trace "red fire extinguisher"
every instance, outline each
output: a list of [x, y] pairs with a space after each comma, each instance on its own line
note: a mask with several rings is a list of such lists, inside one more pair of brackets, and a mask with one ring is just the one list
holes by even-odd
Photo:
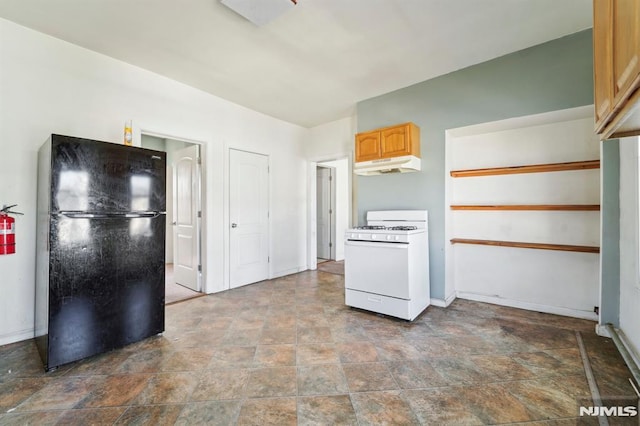
[[15, 253], [15, 219], [9, 215], [11, 214], [17, 214], [21, 215], [22, 213], [11, 211], [9, 209], [17, 205], [10, 205], [12, 206], [7, 206], [0, 210], [0, 255], [11, 254]]

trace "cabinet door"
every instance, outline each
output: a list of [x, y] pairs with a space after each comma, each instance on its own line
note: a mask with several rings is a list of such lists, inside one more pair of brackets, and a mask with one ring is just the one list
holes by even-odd
[[612, 110], [613, 94], [612, 53], [612, 21], [613, 17], [612, 4], [611, 0], [594, 0], [593, 5], [594, 20], [593, 25], [594, 65], [594, 95], [596, 126], [597, 132], [607, 123], [609, 114]]
[[629, 90], [640, 73], [640, 60], [639, 56], [640, 42], [639, 38], [640, 34], [640, 2], [637, 0], [613, 0], [613, 18], [612, 22], [613, 34], [613, 63], [614, 97], [616, 105], [622, 99], [627, 98], [629, 94]]
[[409, 155], [412, 153], [412, 144], [410, 126], [409, 124], [385, 129], [381, 131], [381, 154], [382, 158]]
[[356, 152], [356, 162], [370, 161], [381, 158], [380, 143], [380, 131], [373, 131], [371, 132], [356, 134], [356, 144], [355, 148]]

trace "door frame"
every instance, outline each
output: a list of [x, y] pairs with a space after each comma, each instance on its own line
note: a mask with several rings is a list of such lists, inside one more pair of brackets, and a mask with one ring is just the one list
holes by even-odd
[[205, 181], [205, 151], [206, 143], [202, 141], [178, 136], [171, 135], [141, 128], [137, 134], [137, 145], [141, 147], [141, 140], [143, 135], [193, 144], [198, 146], [199, 156], [200, 160], [197, 164], [197, 176], [199, 189], [196, 203], [198, 209], [201, 213], [197, 220], [198, 229], [197, 234], [198, 241], [197, 245], [198, 249], [198, 264], [202, 266], [197, 278], [197, 286], [199, 293], [207, 293], [206, 283], [207, 257], [202, 255], [206, 246], [205, 220], [206, 214], [206, 204], [205, 199], [206, 189], [204, 185]]
[[[318, 163], [322, 163], [339, 160], [347, 159], [347, 177], [348, 207], [347, 215], [349, 219], [348, 227], [352, 227], [354, 223], [357, 223], [357, 205], [356, 201], [357, 191], [357, 181], [354, 177], [353, 172], [353, 152], [347, 152], [314, 157], [307, 160], [307, 191], [308, 195], [307, 202], [307, 269], [312, 270], [317, 270], [317, 193], [316, 189], [317, 185], [316, 170]], [[339, 185], [336, 178], [336, 186]], [[337, 234], [336, 239], [341, 238]]]
[[[269, 213], [267, 223], [267, 247], [269, 259], [273, 251], [271, 245], [272, 222], [271, 219], [271, 207], [272, 203], [271, 196], [271, 175], [270, 171], [271, 163], [271, 156], [267, 153], [251, 150], [225, 144], [224, 151], [225, 149], [224, 163], [225, 169], [224, 173], [226, 181], [224, 187], [223, 203], [224, 205], [224, 237], [225, 256], [224, 265], [224, 290], [231, 290], [231, 235], [230, 231], [231, 225], [231, 219], [230, 215], [231, 211], [231, 152], [233, 150], [267, 157], [268, 176], [267, 187], [267, 209]], [[273, 262], [268, 262], [268, 274], [267, 279], [273, 278]]]

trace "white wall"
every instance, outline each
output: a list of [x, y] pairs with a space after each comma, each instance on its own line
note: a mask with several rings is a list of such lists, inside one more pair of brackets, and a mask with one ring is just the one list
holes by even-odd
[[315, 161], [330, 160], [350, 155], [354, 149], [354, 136], [356, 132], [356, 118], [353, 116], [324, 124], [310, 129], [310, 137], [305, 146], [307, 158], [311, 161]]
[[639, 221], [639, 205], [640, 201], [639, 188], [638, 144], [640, 143], [640, 137], [620, 139], [620, 327], [627, 341], [632, 345], [637, 358], [640, 353], [640, 282], [639, 278], [640, 266], [640, 250], [638, 240], [640, 230]]
[[451, 131], [446, 146], [446, 241], [446, 288], [453, 290], [458, 297], [583, 318], [597, 319], [593, 309], [599, 302], [599, 254], [461, 244], [452, 245], [448, 240], [455, 238], [591, 246], [600, 246], [600, 211], [512, 211], [450, 210], [449, 205], [493, 205], [600, 204], [600, 175], [597, 169], [570, 171], [453, 178], [448, 174], [452, 170], [474, 169], [595, 160], [600, 158], [599, 141], [593, 131], [592, 106], [573, 109], [476, 126], [471, 130], [456, 129]]
[[0, 204], [17, 204], [26, 215], [17, 219], [17, 254], [0, 258], [0, 345], [33, 336], [37, 150], [52, 132], [120, 143], [125, 120], [133, 119], [135, 145], [140, 145], [140, 130], [203, 143], [204, 183], [204, 285], [207, 293], [226, 289], [228, 236], [226, 187], [228, 172], [228, 147], [269, 154], [271, 167], [271, 272], [273, 276], [306, 268], [307, 199], [306, 192], [306, 160], [303, 145], [310, 137], [309, 130], [258, 113], [158, 75], [0, 19]]

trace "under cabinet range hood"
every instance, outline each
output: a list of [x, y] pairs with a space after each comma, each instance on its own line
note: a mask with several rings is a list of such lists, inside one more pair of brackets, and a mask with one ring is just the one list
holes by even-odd
[[403, 173], [421, 171], [421, 159], [412, 155], [408, 155], [406, 156], [402, 156], [378, 159], [370, 161], [360, 162], [355, 163], [354, 168], [354, 173], [360, 175], [367, 176], [384, 174], [389, 173]]

